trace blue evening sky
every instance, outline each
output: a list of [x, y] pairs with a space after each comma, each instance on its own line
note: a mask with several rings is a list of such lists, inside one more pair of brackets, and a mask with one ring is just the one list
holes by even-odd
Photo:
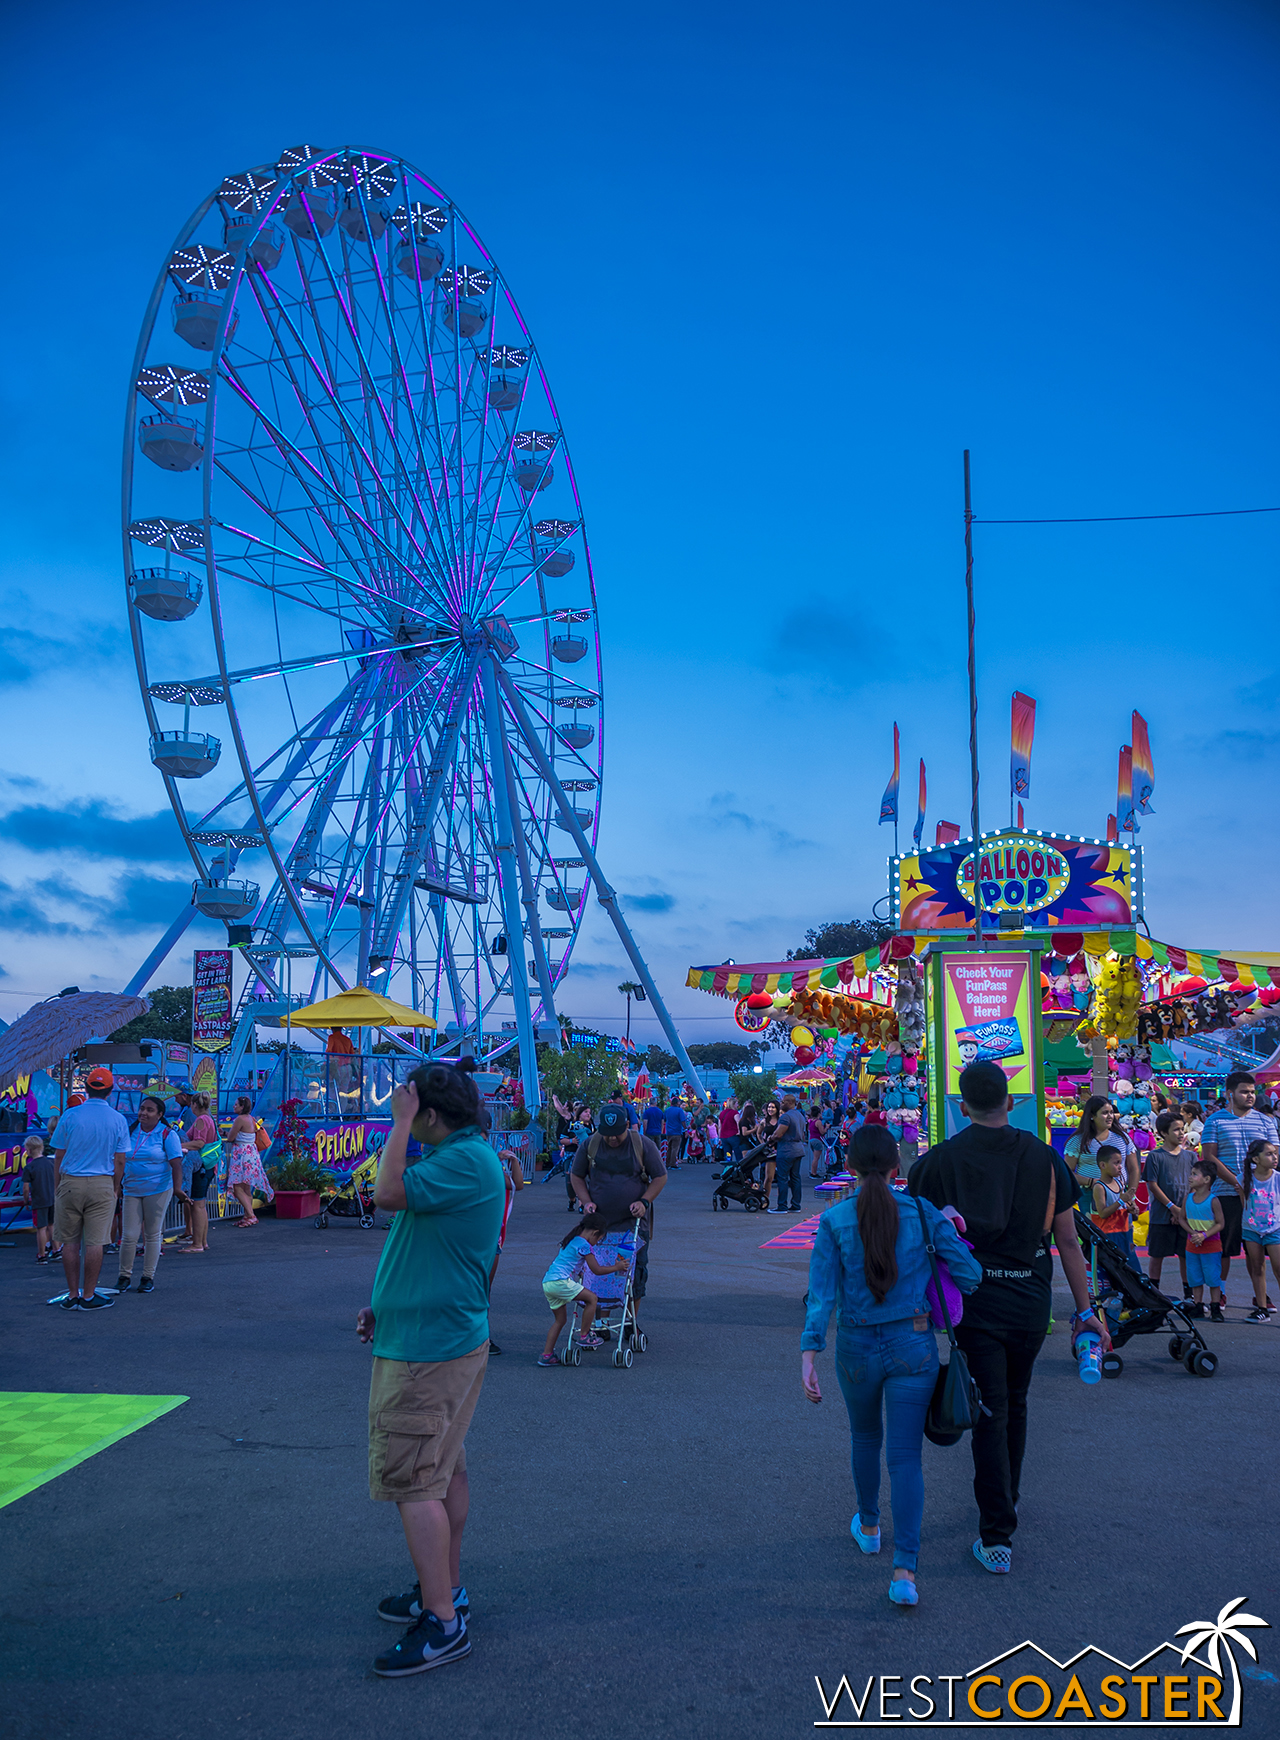
[[[303, 141], [401, 153], [458, 200], [508, 275], [549, 369], [583, 492], [600, 593], [608, 722], [601, 853], [689, 1040], [731, 1033], [727, 1007], [680, 988], [690, 962], [779, 958], [813, 924], [866, 912], [884, 889], [889, 830], [875, 826], [895, 718], [903, 726], [903, 816], [911, 827], [918, 756], [929, 763], [930, 819], [968, 820], [960, 452], [973, 449], [977, 513], [993, 517], [1119, 514], [1280, 505], [1276, 315], [1279, 22], [1274, 7], [1237, 0], [1072, 0], [1068, 3], [723, 4], [423, 6], [222, 1], [215, 7], [50, 0], [4, 21], [6, 168], [0, 674], [0, 1014], [69, 982], [118, 987], [183, 900], [190, 876], [150, 764], [126, 631], [119, 534], [120, 429], [132, 351], [154, 276], [185, 216], [223, 176]], [[1150, 720], [1158, 813], [1143, 825], [1151, 931], [1188, 946], [1279, 949], [1272, 788], [1279, 733], [1275, 515], [1148, 524], [979, 528], [977, 554], [984, 818], [1007, 817], [1008, 701], [1017, 686], [1040, 701], [1029, 822], [1082, 834], [1103, 830], [1134, 706]], [[623, 952], [594, 910], [561, 997], [573, 1016], [616, 1028]], [[188, 975], [189, 941], [158, 980]]]

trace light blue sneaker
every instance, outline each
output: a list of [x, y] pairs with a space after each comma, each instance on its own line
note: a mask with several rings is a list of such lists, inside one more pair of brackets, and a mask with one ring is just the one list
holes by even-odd
[[863, 1553], [868, 1555], [879, 1554], [881, 1541], [881, 1534], [879, 1529], [868, 1535], [863, 1532], [860, 1521], [860, 1517], [856, 1512], [850, 1523], [850, 1531], [855, 1541]]
[[918, 1604], [918, 1592], [914, 1582], [906, 1578], [896, 1578], [891, 1581], [889, 1592], [889, 1598], [892, 1603], [903, 1606], [913, 1606]]

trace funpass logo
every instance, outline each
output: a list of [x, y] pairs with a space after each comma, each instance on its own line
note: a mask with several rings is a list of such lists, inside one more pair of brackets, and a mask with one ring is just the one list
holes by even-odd
[[1225, 1605], [1215, 1621], [1192, 1621], [1174, 1634], [1187, 1640], [1184, 1645], [1164, 1641], [1132, 1665], [1090, 1644], [1062, 1663], [1029, 1639], [965, 1673], [945, 1674], [842, 1676], [832, 1693], [815, 1675], [822, 1712], [816, 1728], [861, 1728], [914, 1722], [922, 1726], [987, 1728], [1034, 1723], [1049, 1727], [1240, 1727], [1243, 1719], [1243, 1685], [1235, 1652], [1258, 1660], [1248, 1629], [1269, 1626], [1266, 1620], [1240, 1611], [1246, 1597], [1239, 1597]]

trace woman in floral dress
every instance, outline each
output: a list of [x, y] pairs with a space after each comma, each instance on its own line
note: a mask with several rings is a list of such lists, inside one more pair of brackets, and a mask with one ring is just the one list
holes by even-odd
[[253, 1194], [255, 1190], [270, 1202], [275, 1196], [263, 1168], [256, 1141], [256, 1124], [252, 1114], [252, 1103], [248, 1096], [240, 1096], [236, 1103], [237, 1115], [231, 1127], [232, 1147], [228, 1171], [228, 1182], [232, 1193], [243, 1207], [244, 1217], [240, 1224], [241, 1229], [256, 1226], [258, 1222], [253, 1207]]

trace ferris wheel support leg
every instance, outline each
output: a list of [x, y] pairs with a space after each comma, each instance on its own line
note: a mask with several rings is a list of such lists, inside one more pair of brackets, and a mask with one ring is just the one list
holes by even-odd
[[487, 656], [481, 661], [481, 679], [491, 767], [493, 771], [493, 793], [496, 824], [495, 852], [504, 922], [508, 941], [508, 963], [520, 1045], [521, 1074], [526, 1108], [532, 1117], [541, 1108], [541, 1097], [518, 890], [518, 869], [508, 784], [505, 774], [505, 740], [502, 733], [494, 658]]
[[185, 906], [122, 991], [124, 995], [139, 995], [145, 986], [198, 914], [198, 909], [193, 901]]
[[558, 1053], [561, 1049], [559, 1027], [554, 1010], [554, 992], [545, 943], [541, 932], [538, 914], [538, 888], [533, 879], [526, 838], [520, 822], [516, 783], [506, 728], [499, 709], [498, 726], [502, 741], [502, 756], [513, 828], [513, 836], [522, 889], [522, 902], [528, 914], [528, 929], [540, 991], [544, 1021], [550, 1023], [555, 1036], [551, 1043]]
[[[699, 1101], [706, 1102], [706, 1092], [698, 1076], [619, 907], [616, 893], [605, 877], [589, 841], [533, 727], [517, 687], [504, 670], [496, 667], [496, 676], [519, 723], [524, 743], [551, 789], [565, 826], [581, 852], [596, 889], [598, 900], [605, 909], [643, 986], [690, 1087]], [[494, 666], [486, 660], [486, 669], [495, 670]]]

